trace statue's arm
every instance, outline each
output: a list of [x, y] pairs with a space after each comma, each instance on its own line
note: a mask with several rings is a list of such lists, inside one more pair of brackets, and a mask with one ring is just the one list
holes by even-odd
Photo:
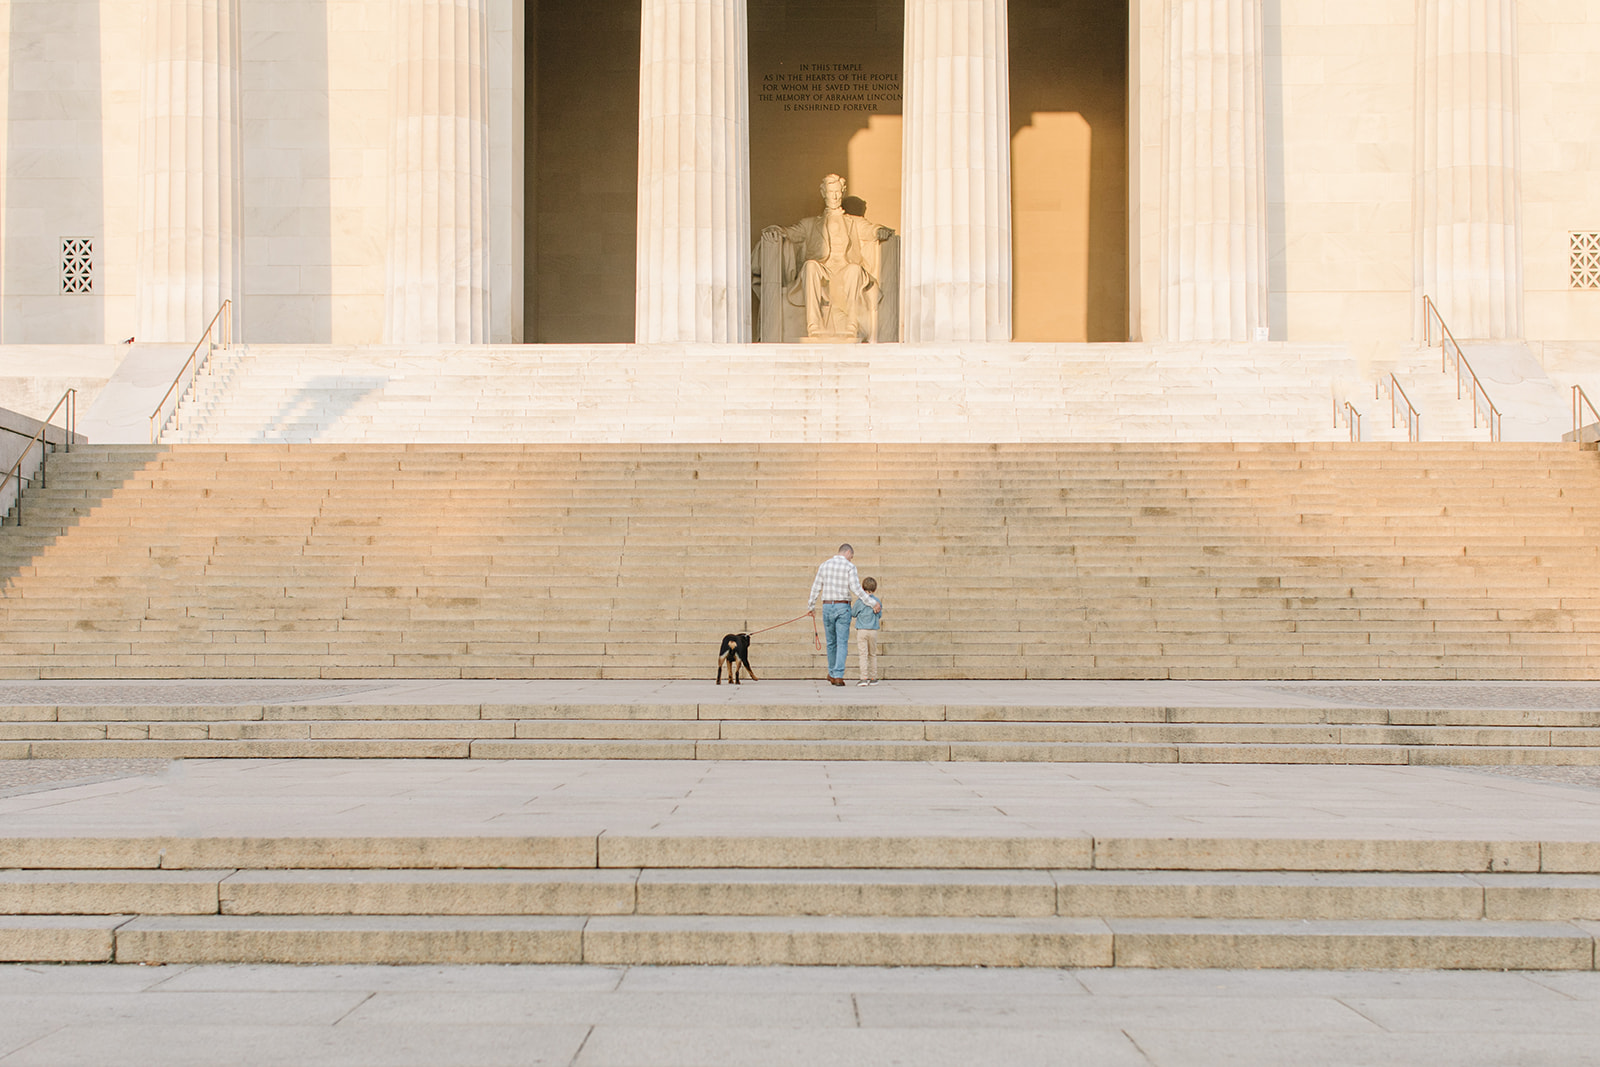
[[805, 238], [805, 231], [804, 222], [792, 226], [770, 225], [764, 228], [762, 232], [762, 237], [775, 240], [784, 239], [796, 242], [803, 242]]
[[863, 218], [856, 222], [855, 221], [857, 240], [864, 242], [870, 240], [881, 242], [886, 241], [895, 235], [895, 231], [889, 227], [873, 223]]

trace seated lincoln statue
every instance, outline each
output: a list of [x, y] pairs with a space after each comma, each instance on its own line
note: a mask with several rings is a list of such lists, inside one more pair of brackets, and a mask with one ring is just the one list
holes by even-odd
[[884, 256], [884, 244], [894, 238], [894, 231], [847, 211], [845, 179], [832, 173], [822, 181], [823, 213], [788, 226], [766, 226], [753, 261], [761, 304], [759, 339], [763, 341], [791, 341], [845, 343], [898, 339], [898, 315], [893, 313], [885, 323], [879, 309], [891, 284], [897, 288], [897, 263], [893, 254]]

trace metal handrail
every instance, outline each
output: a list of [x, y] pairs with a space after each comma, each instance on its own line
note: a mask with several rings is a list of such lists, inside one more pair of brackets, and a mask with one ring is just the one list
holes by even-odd
[[1581, 431], [1583, 424], [1581, 416], [1583, 407], [1587, 407], [1595, 422], [1600, 423], [1600, 413], [1580, 385], [1573, 385], [1572, 409], [1573, 413], [1573, 439], [1581, 441]]
[[33, 478], [22, 475], [21, 470], [23, 464], [36, 444], [41, 446], [41, 457], [38, 484], [40, 488], [47, 488], [47, 459], [54, 444], [48, 440], [51, 421], [65, 407], [65, 431], [64, 450], [70, 454], [72, 440], [76, 433], [76, 389], [69, 388], [46, 417], [38, 431], [24, 448], [13, 467], [0, 478], [0, 492], [14, 478], [18, 486], [15, 506], [17, 526], [23, 525], [23, 492], [26, 484], [32, 482]]
[[[1391, 427], [1395, 429], [1398, 425], [1399, 401], [1403, 401], [1408, 425], [1408, 441], [1419, 442], [1421, 430], [1421, 413], [1412, 403], [1393, 373], [1388, 375], [1389, 393], [1391, 401]], [[1383, 381], [1380, 377], [1375, 393], [1375, 399], [1381, 399]]]
[[1348, 399], [1341, 403], [1335, 395], [1332, 399], [1333, 417], [1333, 428], [1337, 429], [1343, 424], [1349, 428], [1351, 443], [1361, 441], [1361, 414]]
[[[231, 299], [225, 299], [192, 350], [188, 358], [164, 396], [150, 415], [150, 443], [157, 443], [161, 433], [165, 430], [169, 419], [175, 420], [179, 405], [201, 369], [209, 367], [210, 347], [207, 348], [205, 357], [195, 364], [201, 349], [212, 337], [219, 319], [225, 324], [220, 332], [220, 347], [226, 350], [232, 345]], [[170, 416], [162, 417], [162, 413], [169, 399], [173, 398], [175, 391], [178, 396]], [[189, 382], [179, 389], [187, 373]]]
[[1454, 349], [1458, 400], [1462, 398], [1462, 379], [1461, 372], [1464, 367], [1471, 381], [1474, 428], [1479, 426], [1480, 411], [1487, 422], [1492, 442], [1499, 442], [1501, 438], [1501, 413], [1489, 397], [1431, 297], [1423, 295], [1424, 311], [1423, 338], [1425, 346], [1431, 346], [1431, 322], [1437, 318], [1442, 334], [1441, 345], [1442, 372], [1449, 373], [1450, 353]]

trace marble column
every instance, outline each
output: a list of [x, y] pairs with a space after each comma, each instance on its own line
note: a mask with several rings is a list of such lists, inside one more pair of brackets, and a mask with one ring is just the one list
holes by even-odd
[[1261, 12], [1260, 0], [1166, 0], [1164, 106], [1162, 133], [1162, 228], [1160, 294], [1164, 341], [1252, 341], [1268, 323], [1268, 267]]
[[1523, 335], [1523, 305], [1516, 0], [1417, 0], [1416, 73], [1415, 282], [1419, 326], [1423, 294], [1432, 297], [1454, 334], [1460, 338], [1507, 339]]
[[489, 340], [490, 314], [489, 156], [487, 0], [392, 0], [392, 63], [390, 79], [389, 181], [384, 334], [385, 343], [483, 343]]
[[640, 342], [747, 342], [751, 336], [749, 145], [746, 7], [744, 0], [643, 0], [641, 29], [636, 292], [636, 340]]
[[140, 97], [136, 302], [139, 341], [180, 342], [196, 340], [226, 299], [238, 300], [242, 266], [238, 0], [148, 0], [143, 28]]
[[907, 0], [904, 37], [902, 255], [902, 329], [906, 342], [1005, 341], [1012, 337], [1012, 276], [1008, 36], [1006, 0]]

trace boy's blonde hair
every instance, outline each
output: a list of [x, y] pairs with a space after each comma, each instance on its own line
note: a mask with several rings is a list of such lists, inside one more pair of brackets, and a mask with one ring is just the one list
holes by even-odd
[[877, 584], [874, 577], [867, 577], [862, 579], [861, 585], [864, 590], [869, 593], [875, 592], [877, 588]]

